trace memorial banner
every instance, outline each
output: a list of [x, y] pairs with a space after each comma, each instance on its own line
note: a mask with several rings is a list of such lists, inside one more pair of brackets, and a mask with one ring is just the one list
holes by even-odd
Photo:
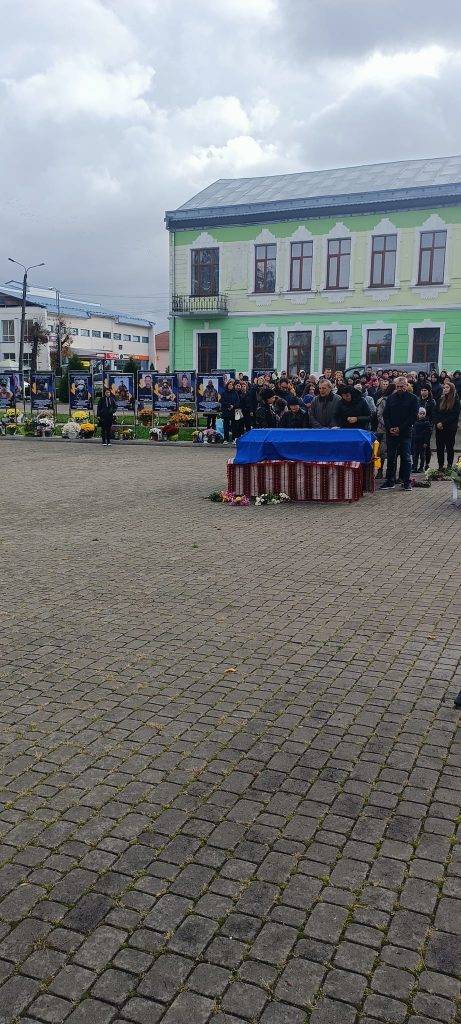
[[153, 373], [153, 403], [155, 411], [159, 413], [169, 413], [178, 409], [178, 395], [176, 385], [176, 374], [165, 374]]
[[223, 374], [197, 374], [197, 411], [202, 413], [211, 414], [217, 413], [220, 409], [221, 395], [225, 388]]
[[108, 372], [108, 382], [111, 393], [115, 399], [117, 407], [117, 411], [134, 411], [134, 373], [129, 373]]
[[138, 390], [137, 394], [138, 406], [138, 410], [147, 409], [152, 410], [153, 406], [153, 376], [151, 372], [143, 371], [138, 371]]
[[271, 368], [262, 370], [258, 370], [253, 368], [251, 374], [251, 380], [253, 381], [258, 378], [262, 377], [267, 378], [268, 382], [272, 382], [272, 377], [273, 373], [278, 374], [278, 372], [275, 368]]
[[93, 381], [91, 373], [76, 371], [69, 371], [68, 377], [69, 379], [69, 407], [70, 411], [89, 410], [93, 409]]
[[196, 375], [195, 371], [180, 371], [175, 374], [175, 387], [178, 398], [178, 402], [179, 406], [183, 405], [194, 406], [196, 398]]
[[55, 376], [53, 372], [47, 371], [31, 371], [30, 376], [31, 411], [47, 409], [54, 410], [55, 398]]
[[17, 403], [23, 401], [23, 373], [7, 371], [9, 372], [0, 372], [0, 409], [6, 409], [15, 408]]

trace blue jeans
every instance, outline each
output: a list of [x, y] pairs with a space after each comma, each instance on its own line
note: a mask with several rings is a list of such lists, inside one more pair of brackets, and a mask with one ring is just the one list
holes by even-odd
[[405, 484], [409, 482], [412, 469], [411, 435], [402, 437], [393, 435], [387, 432], [387, 472], [386, 477], [388, 482], [395, 483], [396, 467], [397, 457], [400, 456], [401, 462], [400, 473], [402, 479]]

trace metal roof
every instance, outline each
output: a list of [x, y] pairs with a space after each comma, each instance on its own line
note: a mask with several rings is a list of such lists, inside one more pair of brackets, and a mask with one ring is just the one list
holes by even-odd
[[436, 200], [443, 204], [461, 198], [461, 155], [426, 159], [412, 160], [258, 177], [218, 180], [190, 199], [175, 211], [168, 211], [166, 215], [167, 226], [182, 227], [204, 224], [208, 221], [227, 223], [237, 219], [260, 219], [262, 214], [305, 213], [319, 216], [328, 212], [354, 212], [367, 209], [416, 206]]
[[[86, 303], [82, 300], [73, 300], [61, 297], [59, 306], [61, 315], [65, 317], [89, 318], [93, 317], [109, 318], [114, 319], [121, 324], [127, 324], [149, 327], [153, 326], [155, 322], [139, 317], [135, 314], [131, 314], [110, 310], [96, 304]], [[50, 297], [42, 294], [38, 294], [39, 290], [28, 289], [27, 303], [45, 309], [50, 313], [56, 315], [58, 314], [57, 300], [55, 296]], [[20, 303], [22, 297], [22, 287], [0, 285], [0, 292], [18, 298]]]

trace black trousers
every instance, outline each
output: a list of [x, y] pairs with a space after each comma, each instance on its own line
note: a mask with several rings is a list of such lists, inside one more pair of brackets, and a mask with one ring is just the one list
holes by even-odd
[[447, 464], [449, 468], [453, 465], [454, 457], [454, 449], [456, 434], [456, 428], [443, 428], [441, 431], [436, 428], [435, 433], [437, 456], [439, 468], [443, 468], [444, 462], [445, 450], [447, 457]]
[[420, 466], [421, 470], [428, 467], [430, 462], [431, 452], [430, 445], [423, 441], [417, 441], [413, 440], [412, 445], [413, 469], [416, 472]]
[[235, 424], [235, 420], [233, 415], [231, 416], [224, 413], [222, 417], [223, 421], [224, 437], [224, 441], [228, 442], [234, 439]]
[[102, 420], [101, 423], [101, 431], [102, 443], [107, 443], [111, 441], [111, 437], [112, 421]]

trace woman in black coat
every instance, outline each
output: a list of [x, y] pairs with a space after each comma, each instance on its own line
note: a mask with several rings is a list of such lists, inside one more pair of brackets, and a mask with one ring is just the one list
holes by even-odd
[[351, 385], [344, 385], [340, 390], [340, 401], [335, 415], [336, 425], [341, 428], [359, 429], [370, 430], [371, 412], [370, 407], [359, 391]]
[[454, 447], [460, 412], [460, 401], [453, 383], [447, 377], [443, 384], [442, 395], [437, 404], [435, 420], [435, 436], [439, 469], [444, 469], [444, 462], [445, 450], [447, 455], [447, 468], [451, 468], [454, 460]]
[[97, 409], [97, 415], [101, 428], [101, 436], [103, 445], [109, 446], [111, 441], [111, 431], [117, 406], [116, 402], [109, 387], [104, 387], [104, 392], [98, 402]]
[[227, 381], [224, 391], [221, 396], [221, 413], [223, 421], [224, 433], [224, 443], [229, 443], [229, 441], [234, 439], [235, 421], [235, 410], [238, 404], [237, 396], [235, 394], [234, 380], [232, 379]]

